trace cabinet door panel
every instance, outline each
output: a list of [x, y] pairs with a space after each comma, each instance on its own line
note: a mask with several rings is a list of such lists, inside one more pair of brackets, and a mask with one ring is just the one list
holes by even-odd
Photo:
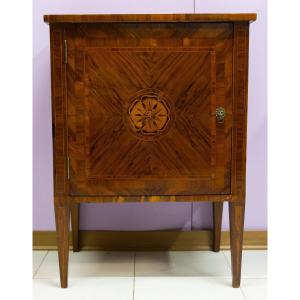
[[[70, 195], [105, 195], [109, 196], [122, 195], [181, 195], [230, 194], [231, 135], [232, 69], [232, 28], [230, 24], [153, 24], [112, 24], [70, 26], [66, 34], [68, 46], [67, 82], [69, 177], [70, 175]], [[217, 123], [214, 110], [220, 106], [226, 108], [226, 117], [224, 123]]]

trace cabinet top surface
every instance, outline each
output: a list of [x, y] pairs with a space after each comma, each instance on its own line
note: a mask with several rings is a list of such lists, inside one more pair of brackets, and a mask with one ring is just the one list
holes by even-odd
[[44, 15], [44, 21], [47, 23], [108, 23], [129, 22], [140, 23], [163, 22], [240, 22], [242, 21], [247, 22], [251, 22], [256, 20], [256, 13], [235, 13], [233, 14], [109, 14], [96, 14], [74, 15]]

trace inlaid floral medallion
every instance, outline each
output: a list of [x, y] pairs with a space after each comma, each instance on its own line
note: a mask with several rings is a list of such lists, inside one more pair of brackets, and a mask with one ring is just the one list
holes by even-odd
[[163, 97], [158, 94], [154, 92], [148, 92], [146, 93], [135, 97], [130, 106], [128, 112], [131, 125], [131, 129], [137, 134], [141, 136], [153, 136], [158, 135], [164, 131], [165, 131], [168, 126], [170, 119], [170, 109], [166, 101]]

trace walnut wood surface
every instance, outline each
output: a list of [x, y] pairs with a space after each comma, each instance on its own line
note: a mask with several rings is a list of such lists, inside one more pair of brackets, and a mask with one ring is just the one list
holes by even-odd
[[234, 158], [232, 161], [232, 171], [231, 192], [239, 197], [240, 201], [244, 202], [246, 182], [246, 156], [247, 134], [247, 112], [248, 104], [247, 106], [248, 98], [248, 62], [249, 40], [249, 25], [245, 22], [243, 23], [236, 23], [234, 26], [234, 44], [233, 53], [234, 57], [233, 62], [234, 89], [233, 104], [233, 143], [232, 154]]
[[54, 180], [54, 191], [55, 195], [66, 195], [68, 191], [67, 164], [67, 147], [66, 114], [66, 70], [64, 63], [64, 33], [63, 26], [54, 24], [50, 26], [50, 43], [51, 73], [51, 83], [52, 105], [52, 124], [53, 146]]
[[241, 277], [242, 253], [243, 238], [244, 224], [244, 217], [245, 203], [237, 203], [229, 202], [229, 208], [230, 230], [230, 234], [231, 256], [232, 280], [232, 286], [237, 289], [240, 285]]
[[[54, 194], [61, 280], [62, 287], [67, 287], [68, 243], [68, 223], [71, 206], [74, 249], [78, 251], [78, 204], [82, 202], [105, 202], [214, 201], [214, 251], [219, 250], [222, 207], [222, 201], [229, 201], [232, 256], [233, 287], [237, 287], [240, 283], [246, 175], [247, 94], [248, 68], [249, 21], [257, 18], [254, 14], [236, 15], [195, 15], [65, 16], [45, 16], [45, 20], [50, 22], [53, 141], [54, 177]], [[223, 123], [216, 122], [215, 111], [217, 107], [224, 107], [227, 114]]]
[[221, 239], [222, 221], [223, 206], [223, 202], [214, 202], [212, 203], [213, 207], [213, 251], [215, 252], [219, 252], [220, 250]]
[[68, 270], [69, 248], [69, 241], [68, 237], [69, 233], [70, 209], [68, 205], [60, 206], [55, 204], [55, 212], [56, 228], [57, 238], [58, 252], [59, 264], [61, 288], [67, 288], [68, 284]]
[[90, 203], [110, 203], [112, 202], [117, 203], [140, 202], [138, 203], [149, 202], [153, 203], [158, 202], [189, 202], [212, 201], [216, 202], [223, 201], [228, 201], [239, 202], [239, 198], [235, 195], [187, 195], [185, 196], [113, 196], [115, 197], [109, 196], [76, 196], [66, 197], [62, 200], [64, 204], [65, 203], [73, 204], [74, 202], [79, 203], [83, 202]]
[[233, 157], [236, 157], [232, 161], [232, 193], [237, 194], [240, 203], [229, 202], [230, 235], [231, 251], [232, 285], [232, 286], [236, 288], [240, 286], [241, 276], [241, 267], [244, 225], [245, 203], [246, 171], [246, 152], [247, 130], [247, 112], [248, 90], [248, 68], [249, 34], [249, 25], [246, 23], [238, 23], [234, 25], [234, 61], [233, 68], [234, 78], [233, 117], [233, 144], [235, 145], [233, 148]]
[[71, 220], [72, 236], [73, 252], [78, 252], [79, 250], [79, 228], [80, 210], [80, 204], [78, 203], [72, 203], [71, 210]]
[[[69, 26], [66, 33], [68, 42], [67, 86], [68, 104], [68, 143], [70, 163], [70, 195], [112, 196], [119, 195], [179, 195], [230, 194], [231, 134], [232, 62], [233, 29], [231, 24], [186, 24], [172, 25], [142, 24], [137, 28], [131, 24], [97, 25], [87, 25]], [[133, 113], [134, 105], [146, 96], [156, 97], [161, 102], [160, 113], [165, 109], [165, 123], [161, 130], [150, 132], [140, 131], [134, 126]], [[218, 106], [227, 108], [227, 118], [223, 124], [216, 123], [215, 111]], [[137, 41], [143, 41], [143, 47], [134, 47]], [[151, 114], [149, 108], [145, 106], [145, 111]]]
[[104, 15], [48, 15], [44, 15], [44, 21], [48, 23], [87, 23], [116, 22], [222, 22], [245, 21], [256, 21], [256, 13], [241, 13], [239, 14], [126, 14]]

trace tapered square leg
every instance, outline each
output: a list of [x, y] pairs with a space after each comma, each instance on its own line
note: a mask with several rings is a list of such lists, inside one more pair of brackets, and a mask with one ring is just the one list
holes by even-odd
[[223, 202], [214, 202], [212, 203], [213, 205], [213, 251], [218, 252], [220, 251], [221, 231], [222, 225]]
[[68, 269], [69, 247], [69, 229], [70, 213], [70, 209], [68, 205], [55, 205], [56, 232], [57, 236], [58, 256], [59, 260], [60, 280], [61, 284], [61, 288], [67, 288], [68, 284]]
[[236, 288], [240, 286], [241, 276], [242, 251], [243, 243], [244, 219], [245, 203], [239, 203], [229, 202], [229, 208], [230, 230], [230, 234], [231, 256], [232, 280], [232, 286]]
[[72, 236], [73, 252], [79, 252], [79, 224], [80, 208], [80, 204], [78, 203], [76, 203], [72, 205], [71, 210], [71, 222], [72, 232]]

